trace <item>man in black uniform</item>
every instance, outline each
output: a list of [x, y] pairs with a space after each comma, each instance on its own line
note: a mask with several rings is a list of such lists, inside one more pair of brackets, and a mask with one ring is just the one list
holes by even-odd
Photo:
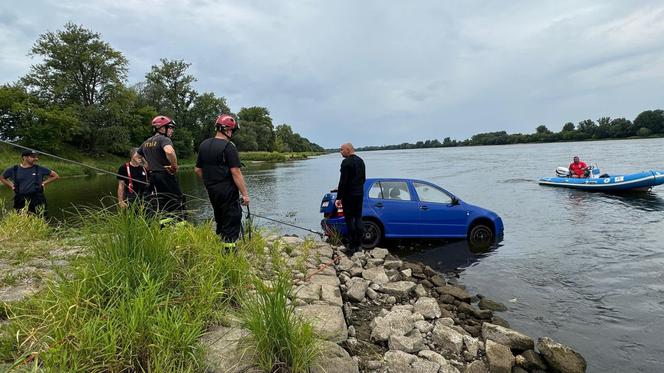
[[351, 142], [341, 145], [340, 150], [341, 154], [344, 158], [341, 165], [339, 182], [337, 190], [337, 198], [334, 205], [338, 208], [343, 208], [345, 220], [349, 235], [349, 255], [361, 249], [361, 240], [363, 232], [362, 212], [364, 193], [365, 171], [365, 165], [362, 159], [355, 154], [355, 150]]
[[[44, 187], [59, 178], [57, 173], [44, 167], [37, 165], [38, 159], [38, 154], [33, 150], [24, 150], [22, 153], [22, 160], [21, 164], [7, 168], [0, 177], [0, 182], [13, 190], [15, 194], [13, 207], [18, 211], [24, 208], [27, 200], [28, 202], [28, 211], [32, 213], [36, 213], [39, 207], [43, 206], [45, 212], [46, 204], [46, 199], [44, 195]], [[44, 182], [44, 177], [49, 177], [47, 178]], [[11, 183], [8, 179], [12, 179]]]
[[222, 239], [224, 249], [234, 249], [241, 230], [242, 210], [239, 197], [241, 195], [243, 205], [248, 205], [250, 200], [241, 170], [241, 165], [238, 152], [234, 144], [230, 141], [235, 131], [239, 130], [239, 125], [233, 116], [222, 114], [216, 120], [215, 125], [216, 133], [215, 137], [204, 140], [199, 147], [195, 171], [198, 176], [202, 177], [212, 205], [217, 226], [216, 232]]
[[176, 214], [178, 218], [184, 219], [183, 202], [183, 196], [177, 178], [174, 176], [178, 169], [177, 158], [171, 137], [175, 127], [175, 122], [168, 117], [164, 116], [157, 116], [152, 120], [152, 124], [155, 134], [144, 142], [138, 150], [137, 153], [145, 159], [149, 171], [150, 187], [150, 193], [149, 198], [151, 207], [157, 211], [163, 211]]
[[135, 201], [141, 201], [145, 194], [149, 183], [148, 172], [143, 165], [143, 158], [137, 152], [138, 148], [132, 148], [130, 152], [130, 161], [120, 166], [117, 173], [118, 184], [117, 195], [120, 208], [125, 208]]

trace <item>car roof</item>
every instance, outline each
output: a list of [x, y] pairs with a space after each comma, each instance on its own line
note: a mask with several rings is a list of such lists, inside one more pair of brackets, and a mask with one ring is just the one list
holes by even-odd
[[410, 181], [427, 183], [436, 185], [432, 182], [423, 180], [416, 179], [398, 178], [394, 178], [387, 177], [383, 178], [367, 178], [365, 182], [368, 183], [368, 182], [383, 181], [403, 181], [405, 182]]

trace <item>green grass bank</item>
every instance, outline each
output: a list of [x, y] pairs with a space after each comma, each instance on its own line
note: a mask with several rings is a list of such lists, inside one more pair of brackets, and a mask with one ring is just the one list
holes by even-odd
[[[150, 371], [155, 372], [205, 372], [205, 349], [199, 341], [207, 329], [215, 325], [239, 324], [250, 332], [245, 342], [255, 355], [257, 365], [266, 372], [279, 367], [285, 372], [306, 372], [318, 353], [318, 342], [311, 325], [294, 316], [291, 272], [282, 258], [286, 248], [278, 244], [270, 245], [260, 232], [253, 232], [252, 238], [240, 242], [237, 252], [223, 252], [210, 223], [194, 225], [188, 223], [162, 228], [156, 219], [147, 217], [140, 208], [119, 211], [82, 213], [81, 222], [74, 227], [52, 227], [39, 217], [6, 211], [0, 221], [1, 267], [5, 269], [38, 262], [54, 264], [59, 257], [55, 253], [74, 249], [75, 253], [36, 281], [42, 282], [38, 292], [17, 301], [0, 302], [0, 370], [59, 372], [63, 371], [96, 372]], [[15, 286], [20, 279], [3, 278], [0, 289]]]

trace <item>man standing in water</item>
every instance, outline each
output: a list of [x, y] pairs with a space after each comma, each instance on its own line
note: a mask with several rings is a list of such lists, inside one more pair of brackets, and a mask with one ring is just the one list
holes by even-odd
[[160, 115], [154, 118], [151, 123], [154, 130], [154, 135], [146, 140], [136, 152], [144, 158], [148, 165], [151, 192], [150, 199], [151, 207], [157, 211], [164, 211], [170, 213], [175, 213], [180, 219], [184, 219], [183, 196], [178, 181], [175, 175], [178, 169], [177, 157], [171, 138], [173, 134], [175, 126], [175, 122], [168, 117]]
[[364, 194], [365, 172], [365, 165], [362, 159], [355, 154], [355, 149], [351, 143], [346, 143], [340, 146], [340, 152], [344, 159], [341, 164], [339, 184], [337, 190], [337, 198], [334, 205], [338, 208], [343, 208], [345, 220], [349, 235], [349, 249], [348, 254], [350, 255], [361, 249], [361, 240], [363, 233], [362, 211]]
[[212, 205], [217, 226], [216, 231], [223, 241], [222, 248], [229, 250], [234, 250], [241, 231], [242, 210], [239, 195], [243, 205], [249, 205], [250, 200], [243, 175], [240, 169], [241, 165], [239, 154], [231, 139], [235, 131], [239, 130], [239, 125], [234, 117], [223, 113], [216, 119], [215, 126], [216, 133], [215, 137], [204, 140], [200, 145], [195, 169], [195, 173], [202, 178]]
[[[37, 165], [38, 160], [38, 154], [33, 150], [24, 150], [22, 153], [22, 160], [21, 164], [7, 168], [0, 177], [0, 182], [10, 188], [14, 191], [14, 207], [17, 211], [23, 209], [28, 201], [28, 211], [35, 214], [40, 207], [45, 211], [46, 205], [46, 199], [44, 195], [44, 189], [46, 185], [58, 179], [59, 175], [55, 172], [47, 168]], [[12, 179], [11, 183], [8, 179]], [[44, 177], [49, 177], [44, 180]]]

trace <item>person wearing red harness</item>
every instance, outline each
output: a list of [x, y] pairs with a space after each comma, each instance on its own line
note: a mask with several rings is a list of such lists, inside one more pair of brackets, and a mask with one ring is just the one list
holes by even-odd
[[132, 148], [130, 154], [130, 161], [120, 166], [117, 173], [118, 184], [117, 195], [120, 208], [125, 208], [134, 201], [141, 200], [144, 196], [149, 184], [147, 169], [143, 165], [143, 158], [137, 152], [138, 148]]
[[572, 178], [584, 178], [588, 176], [588, 172], [590, 169], [585, 162], [581, 161], [578, 156], [574, 156], [573, 161], [568, 167]]

